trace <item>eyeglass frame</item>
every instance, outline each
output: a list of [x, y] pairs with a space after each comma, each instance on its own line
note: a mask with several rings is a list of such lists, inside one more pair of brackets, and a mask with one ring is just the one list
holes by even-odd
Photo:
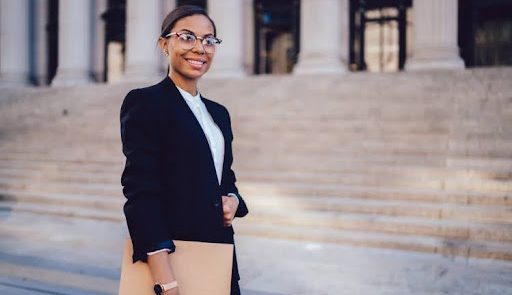
[[[214, 45], [220, 45], [222, 42], [222, 40], [212, 35], [211, 35], [204, 37], [200, 37], [195, 35], [194, 33], [186, 31], [187, 32], [171, 32], [164, 36], [166, 39], [175, 35], [179, 37], [183, 34], [188, 34], [193, 36], [196, 38], [194, 44], [189, 50], [193, 49], [196, 46], [197, 40], [201, 40], [201, 43], [200, 43], [205, 51], [206, 51], [205, 45], [203, 44], [203, 40], [207, 39], [208, 38], [214, 38], [218, 43]], [[214, 49], [216, 49], [215, 46]]]

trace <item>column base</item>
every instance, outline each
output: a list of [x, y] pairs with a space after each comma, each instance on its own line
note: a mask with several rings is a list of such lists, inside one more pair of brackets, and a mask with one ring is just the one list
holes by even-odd
[[75, 86], [84, 85], [88, 84], [92, 82], [92, 80], [88, 72], [81, 70], [70, 70], [72, 69], [61, 70], [57, 69], [57, 74], [51, 83], [51, 86], [62, 87]]
[[306, 56], [299, 59], [298, 63], [293, 70], [293, 74], [298, 75], [324, 74], [343, 74], [347, 72], [345, 65], [341, 61], [340, 59], [326, 56]]
[[408, 71], [435, 70], [439, 69], [444, 70], [458, 70], [466, 68], [464, 62], [454, 51], [458, 51], [459, 50], [446, 49], [442, 49], [436, 48], [434, 49], [422, 50], [416, 54], [410, 59], [406, 61], [405, 68]]
[[8, 74], [4, 73], [0, 75], [0, 86], [5, 87], [21, 87], [28, 86], [30, 85], [28, 75], [20, 73], [10, 73]]
[[460, 59], [412, 59], [406, 63], [405, 67], [406, 71], [436, 70], [438, 69], [443, 70], [461, 70], [465, 68], [463, 60], [459, 58]]

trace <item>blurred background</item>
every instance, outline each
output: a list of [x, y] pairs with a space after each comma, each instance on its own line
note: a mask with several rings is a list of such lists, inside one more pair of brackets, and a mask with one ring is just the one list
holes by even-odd
[[123, 243], [127, 233], [122, 208], [124, 201], [119, 180], [124, 164], [119, 134], [119, 108], [128, 90], [160, 82], [168, 67], [157, 45], [162, 19], [177, 5], [193, 4], [205, 7], [217, 26], [221, 43], [211, 68], [199, 84], [202, 95], [229, 107], [234, 131], [234, 166], [240, 191], [249, 205], [250, 215], [235, 222], [242, 290], [246, 295], [357, 294], [512, 294], [512, 2], [508, 0], [93, 0], [0, 0], [0, 294], [117, 294]]

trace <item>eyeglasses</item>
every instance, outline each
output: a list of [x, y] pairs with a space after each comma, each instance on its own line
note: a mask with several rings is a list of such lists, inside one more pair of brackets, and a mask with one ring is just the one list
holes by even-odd
[[182, 49], [186, 50], [190, 50], [195, 46], [198, 39], [201, 40], [201, 43], [204, 49], [207, 53], [211, 53], [215, 52], [216, 46], [221, 44], [222, 40], [217, 38], [213, 36], [202, 37], [198, 37], [191, 33], [187, 32], [180, 32], [182, 33], [175, 32], [171, 32], [165, 36], [166, 39], [175, 35], [178, 37], [178, 43]]

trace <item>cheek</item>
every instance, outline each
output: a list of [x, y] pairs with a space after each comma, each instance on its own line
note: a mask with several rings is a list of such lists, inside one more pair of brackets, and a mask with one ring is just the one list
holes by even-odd
[[172, 67], [177, 68], [182, 67], [179, 65], [182, 65], [184, 61], [183, 57], [182, 59], [180, 55], [174, 52], [169, 55], [170, 63]]

